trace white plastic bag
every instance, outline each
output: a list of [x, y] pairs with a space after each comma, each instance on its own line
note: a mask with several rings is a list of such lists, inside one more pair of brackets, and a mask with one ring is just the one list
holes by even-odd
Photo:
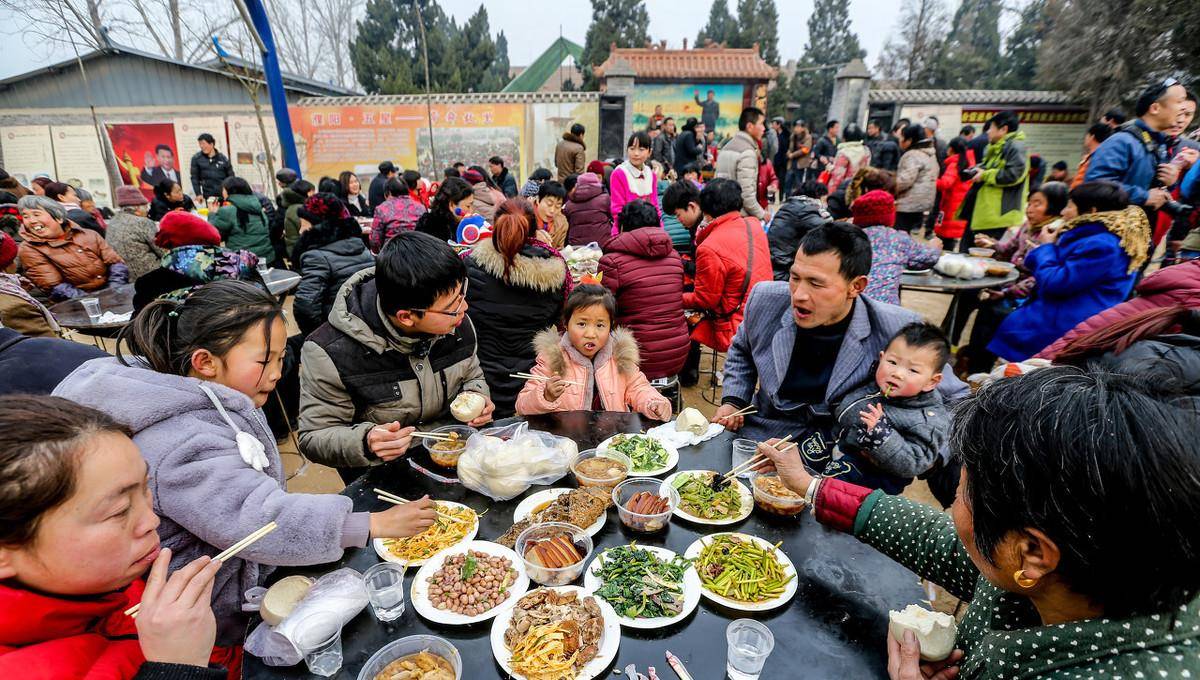
[[507, 426], [485, 430], [471, 436], [458, 462], [457, 472], [460, 480], [466, 488], [486, 495], [495, 500], [508, 500], [518, 496], [534, 484], [544, 485], [552, 483], [566, 474], [578, 453], [578, 446], [573, 440], [530, 429], [527, 422], [520, 422]]
[[[302, 662], [305, 653], [292, 641], [304, 639], [326, 639], [360, 613], [369, 604], [362, 574], [354, 569], [343, 568], [320, 577], [290, 615], [273, 628], [264, 622], [255, 627], [246, 640], [245, 651], [259, 658], [268, 666], [290, 666]], [[251, 589], [246, 596], [253, 600], [256, 589]]]
[[574, 279], [578, 280], [583, 274], [596, 274], [598, 270], [598, 263], [603, 253], [598, 243], [593, 241], [583, 246], [566, 246], [562, 251], [563, 256]]

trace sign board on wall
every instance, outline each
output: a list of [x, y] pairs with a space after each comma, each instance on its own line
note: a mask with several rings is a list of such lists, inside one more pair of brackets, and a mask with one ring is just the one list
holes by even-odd
[[[1068, 172], [1074, 172], [1081, 157], [1083, 139], [1090, 121], [1088, 112], [1084, 109], [1062, 110], [1031, 108], [1016, 108], [1020, 121], [1020, 130], [1025, 133], [1025, 143], [1031, 152], [1040, 155], [1047, 169], [1059, 160], [1067, 162]], [[963, 107], [962, 124], [972, 124], [982, 133], [982, 124], [1001, 110], [995, 107], [985, 108]]]
[[529, 164], [531, 168], [543, 167], [556, 173], [555, 156], [555, 148], [562, 139], [563, 133], [569, 131], [572, 124], [577, 123], [584, 125], [585, 158], [589, 161], [597, 158], [599, 141], [599, 119], [598, 110], [595, 104], [582, 102], [568, 103], [539, 103], [531, 105], [529, 125], [532, 129], [533, 144]]
[[153, 188], [161, 182], [168, 180], [183, 185], [178, 151], [176, 147], [174, 125], [169, 122], [157, 123], [106, 123], [105, 128], [111, 144], [123, 184], [138, 186], [150, 200], [153, 196]]
[[[255, 190], [270, 196], [275, 195], [275, 186], [267, 162], [268, 151], [264, 145], [262, 133], [257, 117], [252, 115], [245, 116], [229, 116], [228, 123], [230, 158], [235, 174], [246, 179]], [[269, 152], [274, 163], [272, 167], [277, 171], [281, 168], [281, 156], [278, 138], [273, 119], [268, 118], [264, 122], [270, 147]]]
[[688, 117], [694, 117], [711, 127], [714, 120], [717, 140], [730, 137], [737, 132], [737, 123], [743, 107], [744, 86], [740, 84], [715, 84], [693, 83], [663, 84], [645, 84], [637, 83], [634, 88], [632, 123], [634, 130], [645, 130], [656, 107], [661, 105], [663, 116], [675, 118], [677, 130], [682, 128]]
[[68, 125], [64, 126], [52, 126], [51, 130], [57, 179], [77, 187], [83, 187], [91, 193], [97, 205], [112, 207], [112, 199], [108, 171], [105, 165], [96, 128], [90, 125]]
[[32, 179], [41, 174], [51, 177], [58, 176], [54, 167], [53, 146], [49, 126], [42, 125], [4, 127], [0, 130], [3, 152], [3, 168], [23, 186], [29, 187]]

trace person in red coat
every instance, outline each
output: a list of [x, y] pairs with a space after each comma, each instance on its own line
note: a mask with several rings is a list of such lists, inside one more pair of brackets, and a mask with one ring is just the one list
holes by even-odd
[[757, 218], [741, 215], [742, 201], [740, 186], [733, 180], [718, 178], [708, 183], [699, 194], [699, 209], [708, 222], [697, 232], [696, 267], [694, 291], [682, 294], [684, 309], [698, 312], [700, 317], [692, 332], [692, 339], [723, 353], [728, 349], [734, 335], [743, 318], [745, 302], [755, 284], [773, 279], [771, 260], [765, 232]]
[[618, 304], [617, 325], [631, 330], [641, 353], [641, 370], [650, 380], [677, 375], [683, 368], [690, 346], [687, 323], [683, 313], [683, 265], [680, 255], [674, 250], [670, 236], [661, 226], [655, 206], [643, 201], [632, 201], [624, 206], [618, 220], [622, 231], [605, 245], [605, 253], [598, 264], [603, 284], [613, 292]]
[[948, 146], [950, 152], [943, 166], [945, 170], [935, 184], [941, 200], [940, 207], [942, 217], [934, 231], [944, 242], [946, 249], [953, 250], [965, 231], [967, 221], [956, 216], [959, 207], [965, 198], [972, 183], [961, 179], [959, 172], [961, 156], [966, 155], [966, 167], [973, 167], [976, 163], [974, 151], [967, 147], [966, 141], [961, 137], [954, 137]]
[[[214, 680], [240, 677], [241, 649], [213, 648], [217, 625], [210, 604], [214, 577], [222, 564], [203, 557], [166, 576], [171, 551], [159, 548], [158, 519], [152, 508], [147, 467], [127, 428], [104, 414], [58, 397], [22, 395], [0, 397], [0, 534], [0, 677], [27, 680]], [[136, 619], [124, 613], [135, 603], [141, 606]], [[222, 664], [224, 669], [210, 668], [210, 663]]]

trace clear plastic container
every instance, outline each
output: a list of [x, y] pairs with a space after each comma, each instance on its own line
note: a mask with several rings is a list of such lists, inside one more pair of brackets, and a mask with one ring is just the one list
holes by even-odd
[[462, 659], [457, 649], [443, 638], [427, 635], [413, 635], [396, 640], [379, 649], [363, 666], [358, 676], [358, 680], [375, 680], [376, 676], [382, 672], [387, 665], [399, 659], [425, 651], [440, 656], [448, 661], [454, 670], [456, 680], [462, 680]]
[[664, 512], [653, 514], [641, 514], [626, 508], [626, 504], [638, 493], [647, 492], [662, 497], [664, 482], [656, 478], [640, 477], [626, 480], [613, 489], [612, 497], [622, 523], [631, 530], [644, 533], [654, 533], [666, 527], [674, 510], [678, 507], [680, 499], [678, 492], [670, 485], [666, 485], [668, 506]]
[[[591, 449], [581, 452], [572, 463], [571, 469], [574, 474], [579, 487], [598, 487], [611, 489], [628, 477], [629, 471], [632, 467], [632, 461], [625, 454], [612, 450], [601, 453], [596, 449]], [[585, 461], [598, 458], [611, 460], [622, 464], [625, 469], [618, 474], [610, 474], [606, 476], [602, 474], [588, 474], [580, 469], [580, 464]]]
[[797, 493], [793, 495], [782, 492], [773, 493], [767, 489], [775, 484], [774, 480], [779, 480], [777, 473], [759, 473], [754, 475], [751, 481], [751, 486], [756, 505], [765, 512], [782, 516], [796, 516], [803, 512], [807, 504], [802, 494]]
[[[443, 467], [453, 468], [457, 466], [459, 458], [466, 449], [467, 439], [478, 431], [474, 427], [463, 425], [448, 425], [431, 430], [429, 432], [443, 434], [456, 433], [459, 437], [456, 447], [452, 448], [445, 446], [449, 443], [431, 440], [422, 440], [434, 463]], [[444, 448], [450, 448], [450, 450], [441, 450]]]
[[967, 250], [971, 257], [984, 258], [989, 258], [993, 256], [995, 252], [995, 250], [991, 248], [975, 247], [971, 247]]
[[[551, 586], [567, 585], [579, 578], [593, 552], [593, 542], [590, 536], [582, 529], [571, 524], [555, 522], [533, 524], [519, 535], [515, 544], [515, 551], [521, 556], [528, 577], [539, 584]], [[549, 539], [559, 534], [566, 534], [579, 552], [583, 554], [582, 559], [576, 563], [565, 567], [551, 568], [537, 565], [525, 558], [525, 553], [531, 543]]]

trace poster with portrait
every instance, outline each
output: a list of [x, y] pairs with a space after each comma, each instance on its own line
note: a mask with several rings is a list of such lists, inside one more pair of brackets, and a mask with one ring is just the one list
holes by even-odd
[[32, 179], [40, 175], [51, 177], [57, 177], [54, 165], [53, 147], [49, 125], [30, 125], [28, 126], [11, 126], [0, 128], [0, 144], [3, 150], [3, 168], [22, 186], [29, 187]]
[[634, 90], [632, 123], [635, 130], [645, 129], [659, 106], [664, 117], [673, 117], [676, 122], [676, 128], [680, 130], [689, 117], [695, 117], [709, 128], [715, 130], [718, 143], [737, 132], [737, 123], [743, 107], [744, 86], [740, 84], [677, 83], [673, 84], [636, 84]]
[[96, 127], [88, 125], [51, 126], [51, 135], [53, 146], [56, 176], [58, 180], [79, 188], [88, 189], [98, 207], [113, 207], [108, 168], [105, 165], [104, 156]]
[[121, 179], [124, 184], [138, 186], [149, 199], [153, 199], [153, 188], [165, 179], [182, 184], [182, 176], [175, 138], [175, 130], [173, 122], [160, 123], [106, 123], [105, 128], [111, 144]]
[[174, 131], [175, 147], [179, 154], [178, 167], [184, 180], [181, 184], [185, 192], [191, 195], [194, 191], [190, 175], [190, 165], [192, 156], [199, 151], [198, 136], [205, 133], [212, 135], [216, 141], [216, 149], [232, 158], [227, 140], [225, 119], [221, 116], [197, 117], [178, 117], [174, 119]]

